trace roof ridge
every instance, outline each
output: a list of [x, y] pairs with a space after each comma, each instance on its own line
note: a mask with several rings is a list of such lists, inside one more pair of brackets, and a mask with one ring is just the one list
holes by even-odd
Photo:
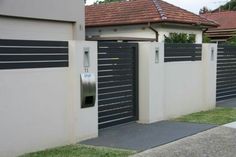
[[163, 20], [167, 19], [167, 15], [166, 17], [165, 13], [161, 7], [161, 6], [158, 2], [157, 0], [152, 0], [154, 4], [155, 5], [157, 10], [160, 15], [161, 19]]

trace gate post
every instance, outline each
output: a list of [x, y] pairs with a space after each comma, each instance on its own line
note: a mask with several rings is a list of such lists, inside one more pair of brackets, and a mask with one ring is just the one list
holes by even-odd
[[202, 44], [202, 56], [204, 75], [204, 84], [205, 89], [203, 94], [204, 94], [205, 101], [204, 99], [205, 104], [205, 108], [206, 110], [215, 108], [216, 102], [216, 81], [217, 63], [217, 44]]
[[[97, 93], [96, 96], [95, 106], [90, 107], [86, 108], [82, 108], [81, 103], [81, 88], [80, 77], [81, 73], [87, 72], [94, 73], [96, 80], [97, 85], [97, 42], [85, 41], [69, 41], [69, 49], [70, 53], [69, 57], [70, 65], [69, 63], [70, 75], [70, 94], [69, 92], [70, 100], [70, 106], [67, 108], [69, 116], [70, 126], [71, 130], [70, 131], [70, 137], [71, 143], [75, 143], [84, 140], [96, 137], [98, 136], [98, 116]], [[89, 51], [89, 66], [85, 65], [85, 51]]]
[[164, 118], [164, 102], [163, 104], [164, 98], [164, 43], [148, 42], [140, 42], [139, 45], [139, 122], [142, 123], [151, 123], [163, 120]]

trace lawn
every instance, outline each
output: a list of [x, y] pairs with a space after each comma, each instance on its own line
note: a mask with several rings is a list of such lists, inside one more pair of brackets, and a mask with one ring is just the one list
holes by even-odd
[[236, 121], [236, 108], [221, 108], [219, 107], [213, 110], [202, 112], [195, 113], [188, 115], [175, 119], [177, 121], [186, 122], [201, 123], [208, 124], [221, 125]]
[[81, 145], [70, 145], [68, 146], [60, 147], [43, 151], [32, 153], [20, 156], [21, 157], [127, 157], [135, 153], [134, 151], [125, 150], [113, 149], [100, 147], [96, 147]]

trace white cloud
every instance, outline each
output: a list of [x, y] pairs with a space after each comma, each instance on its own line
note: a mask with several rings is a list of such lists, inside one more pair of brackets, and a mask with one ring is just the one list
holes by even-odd
[[[163, 0], [172, 4], [180, 7], [187, 10], [198, 14], [199, 10], [204, 6], [206, 6], [210, 9], [214, 9], [218, 7], [218, 6], [223, 4], [227, 2], [229, 0]], [[87, 0], [87, 4], [92, 4], [97, 0]]]

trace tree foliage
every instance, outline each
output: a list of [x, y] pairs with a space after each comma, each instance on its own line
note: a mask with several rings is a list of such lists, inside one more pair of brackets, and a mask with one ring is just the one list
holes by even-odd
[[97, 1], [93, 3], [95, 4], [99, 4], [108, 3], [115, 2], [128, 1], [126, 0], [95, 0]]
[[206, 35], [203, 35], [203, 43], [211, 43], [211, 39]]
[[194, 34], [189, 34], [189, 35], [185, 33], [170, 33], [169, 37], [165, 36], [165, 42], [168, 43], [195, 43], [196, 39], [196, 35]]
[[221, 11], [236, 11], [236, 0], [231, 0], [225, 4], [220, 6], [220, 7], [215, 10], [218, 11], [216, 10]]
[[199, 14], [202, 14], [211, 12], [210, 8], [209, 10], [208, 7], [204, 6], [201, 10], [200, 8]]
[[230, 45], [236, 45], [236, 36], [232, 36], [234, 37], [229, 38], [226, 43]]

